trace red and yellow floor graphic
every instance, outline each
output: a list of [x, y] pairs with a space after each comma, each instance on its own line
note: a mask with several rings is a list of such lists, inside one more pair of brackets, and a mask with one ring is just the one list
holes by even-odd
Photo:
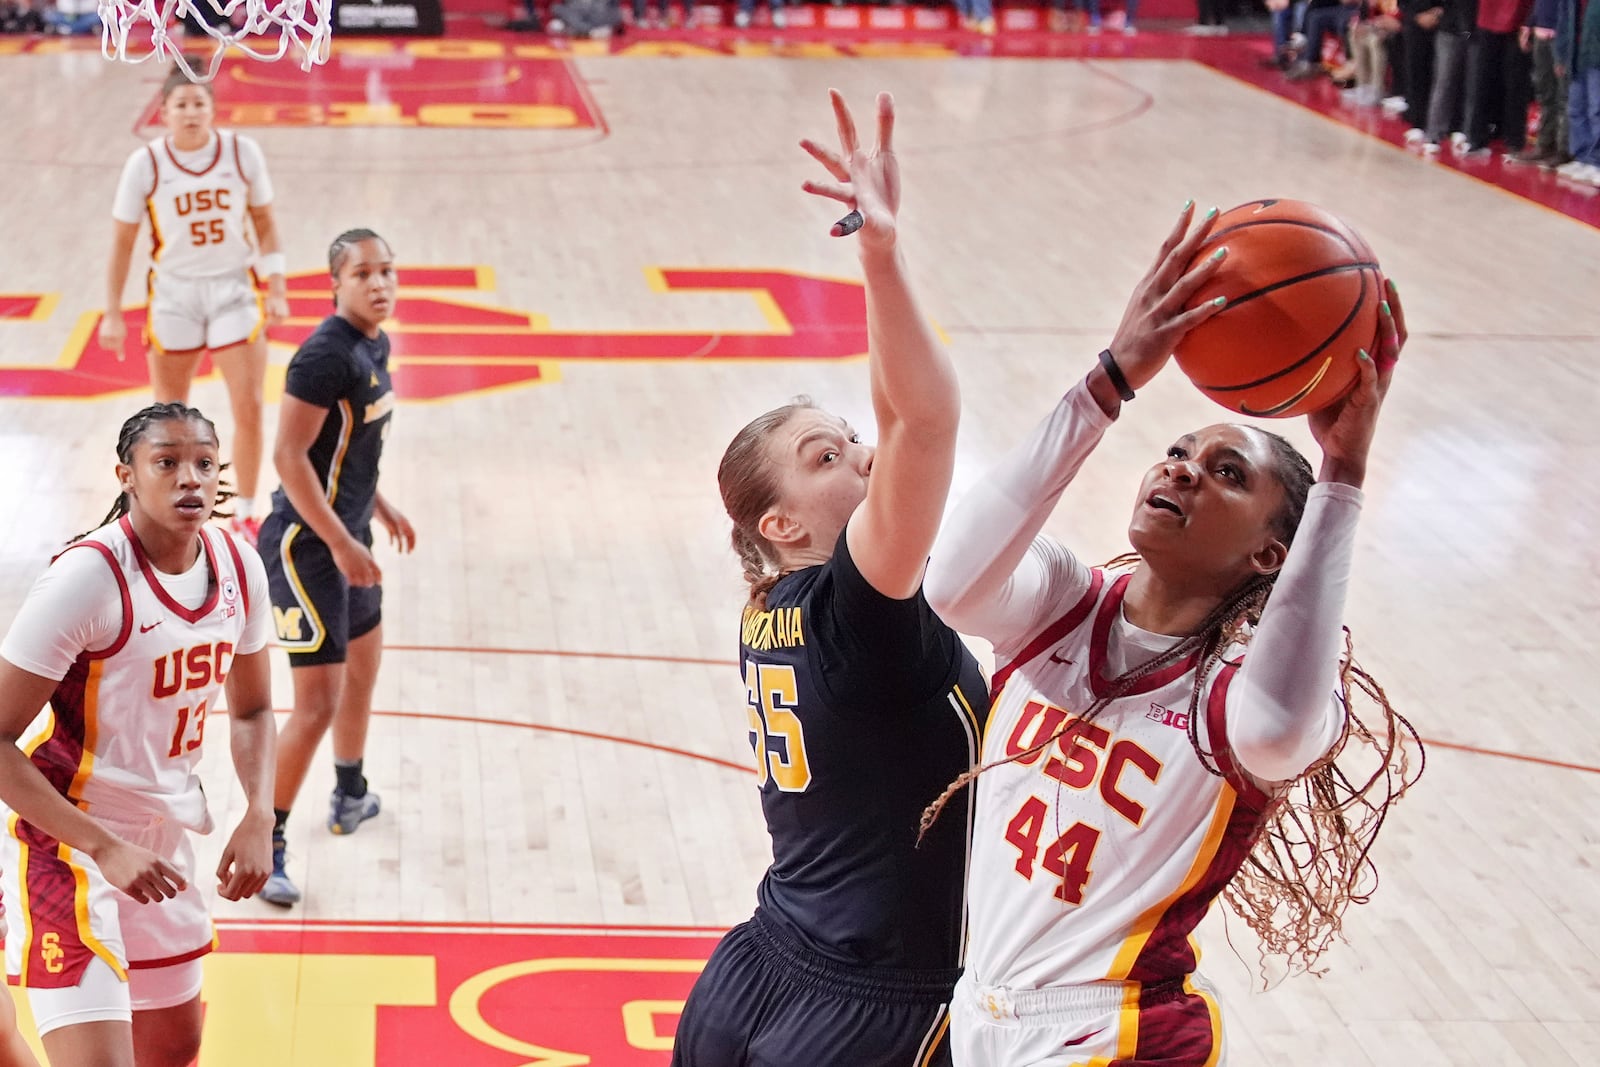
[[[496, 284], [490, 267], [400, 267], [401, 293], [395, 318], [384, 325], [392, 340], [395, 390], [403, 400], [443, 400], [504, 388], [558, 380], [560, 363], [575, 361], [834, 360], [864, 356], [867, 348], [864, 289], [859, 282], [778, 270], [648, 268], [645, 283], [657, 295], [702, 291], [744, 294], [765, 325], [756, 329], [622, 331], [553, 329], [546, 316], [438, 294], [492, 290]], [[100, 313], [82, 312], [57, 360], [49, 366], [0, 366], [0, 396], [48, 399], [101, 397], [146, 388], [148, 373], [140, 339], [146, 308], [125, 308], [129, 337], [121, 354], [105, 350], [96, 341]], [[293, 348], [305, 340], [329, 312], [328, 279], [324, 271], [309, 271], [289, 277], [291, 318], [270, 333], [271, 342]], [[0, 330], [6, 318], [42, 320], [58, 303], [55, 294], [0, 294]], [[274, 368], [266, 399], [274, 402], [281, 390], [282, 368]], [[208, 360], [201, 366], [200, 377], [213, 373]]]
[[[199, 1067], [577, 1067], [659, 1067], [668, 1063], [678, 1016], [689, 991], [722, 931], [685, 928], [637, 929], [398, 924], [286, 923], [225, 924], [219, 932], [221, 950], [207, 958], [203, 995], [206, 1011]], [[33, 1033], [24, 998], [18, 1000], [24, 1033]]]
[[[388, 126], [478, 128], [595, 129], [601, 118], [567, 58], [520, 56], [495, 41], [422, 40], [395, 47], [384, 41], [343, 42], [328, 65], [306, 73], [291, 64], [236, 63], [223, 66], [217, 81], [217, 123], [227, 127], [292, 126]], [[151, 99], [138, 124], [152, 136], [160, 129], [159, 99]]]

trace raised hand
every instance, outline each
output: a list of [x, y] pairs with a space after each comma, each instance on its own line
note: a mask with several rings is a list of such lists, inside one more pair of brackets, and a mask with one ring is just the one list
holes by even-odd
[[1112, 355], [1132, 389], [1137, 390], [1155, 377], [1185, 335], [1225, 306], [1213, 300], [1193, 309], [1187, 306], [1190, 299], [1222, 263], [1227, 248], [1219, 248], [1186, 274], [1184, 270], [1209, 233], [1217, 212], [1213, 208], [1199, 224], [1191, 227], [1194, 209], [1192, 200], [1182, 211], [1176, 225], [1164, 241], [1155, 262], [1133, 292], [1111, 345]]
[[[836, 119], [840, 148], [837, 154], [806, 138], [800, 142], [802, 148], [824, 166], [835, 182], [808, 181], [802, 186], [807, 192], [843, 203], [861, 215], [860, 239], [863, 245], [878, 249], [893, 248], [896, 236], [896, 222], [901, 192], [898, 165], [892, 146], [894, 107], [890, 93], [879, 93], [877, 97], [877, 140], [869, 152], [859, 146], [854, 118], [838, 90], [829, 90]], [[842, 221], [832, 226], [832, 236], [844, 236], [852, 230]]]
[[1359, 358], [1359, 377], [1349, 392], [1332, 404], [1308, 415], [1308, 428], [1324, 453], [1320, 480], [1342, 482], [1359, 487], [1364, 481], [1368, 456], [1376, 428], [1378, 416], [1408, 335], [1403, 312], [1394, 283], [1385, 280], [1387, 300], [1380, 309], [1379, 329], [1373, 352], [1363, 351]]

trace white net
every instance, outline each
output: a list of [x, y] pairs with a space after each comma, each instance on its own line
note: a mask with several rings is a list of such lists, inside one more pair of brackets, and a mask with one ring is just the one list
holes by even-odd
[[[160, 0], [99, 0], [98, 11], [102, 24], [102, 54], [108, 59], [137, 64], [153, 58], [173, 60], [193, 82], [209, 82], [216, 76], [228, 51], [233, 48], [259, 60], [273, 62], [295, 52], [304, 71], [328, 61], [332, 30], [332, 0]], [[217, 42], [208, 61], [197, 67], [191, 64], [193, 43], [172, 37], [184, 17], [189, 14]], [[213, 25], [200, 8], [207, 4], [222, 24]]]

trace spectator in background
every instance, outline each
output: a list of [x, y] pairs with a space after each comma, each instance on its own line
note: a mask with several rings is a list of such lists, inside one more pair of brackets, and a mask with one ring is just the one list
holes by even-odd
[[1464, 114], [1467, 46], [1476, 24], [1478, 0], [1443, 0], [1435, 41], [1434, 77], [1431, 91], [1423, 151], [1427, 154], [1436, 154], [1447, 136], [1455, 148], [1463, 148], [1467, 138], [1462, 130]]
[[1287, 77], [1297, 80], [1315, 76], [1323, 72], [1322, 57], [1325, 39], [1331, 36], [1342, 42], [1360, 9], [1360, 0], [1345, 3], [1338, 0], [1311, 0], [1304, 19], [1305, 48], [1295, 64], [1288, 72]]
[[[1078, 10], [1084, 15], [1086, 32], [1091, 35], [1098, 35], [1102, 30], [1102, 7], [1101, 0], [1076, 0]], [[1125, 19], [1122, 32], [1127, 35], [1137, 34], [1135, 23], [1139, 0], [1125, 0]]]
[[1461, 155], [1470, 158], [1488, 157], [1492, 140], [1499, 138], [1507, 155], [1521, 152], [1526, 145], [1527, 115], [1531, 95], [1530, 60], [1518, 40], [1518, 32], [1528, 19], [1533, 0], [1479, 0], [1476, 28], [1470, 38], [1467, 53], [1467, 82], [1465, 96], [1465, 132], [1468, 138]]
[[1189, 34], [1203, 36], [1218, 36], [1228, 34], [1228, 28], [1224, 22], [1223, 8], [1224, 0], [1197, 0], [1197, 22], [1184, 31]]
[[[996, 22], [993, 11], [993, 0], [954, 0], [960, 22], [961, 28], [991, 36], [996, 32]], [[741, 3], [748, 3], [752, 0], [741, 0]], [[782, 0], [774, 0], [775, 3]]]
[[1427, 123], [1434, 75], [1435, 37], [1444, 11], [1441, 0], [1400, 0], [1402, 47], [1405, 58], [1404, 64], [1405, 78], [1404, 88], [1405, 108], [1401, 116], [1408, 128], [1404, 138], [1407, 145], [1418, 145], [1426, 140], [1425, 128]]
[[1530, 51], [1533, 87], [1539, 109], [1538, 142], [1519, 153], [1506, 155], [1506, 163], [1536, 165], [1550, 170], [1572, 161], [1568, 143], [1568, 79], [1564, 68], [1559, 74], [1555, 41], [1562, 8], [1574, 8], [1577, 0], [1535, 0], [1527, 23], [1520, 32], [1519, 42], [1524, 49]]
[[[669, 28], [672, 24], [669, 0], [657, 0], [658, 13], [653, 20], [647, 16], [647, 0], [632, 0], [633, 24], [636, 28], [648, 29]], [[693, 0], [686, 0], [686, 25], [690, 23]]]
[[56, 0], [53, 5], [46, 3], [40, 14], [47, 31], [64, 35], [75, 35], [99, 33], [101, 26], [96, 0]]
[[[746, 28], [751, 25], [754, 8], [755, 0], [739, 0], [738, 7], [735, 17], [735, 26], [739, 28]], [[785, 0], [769, 0], [771, 11], [771, 24], [774, 28], [781, 29], [787, 27], [787, 18], [784, 8]]]
[[1266, 6], [1272, 17], [1272, 33], [1274, 56], [1271, 64], [1285, 70], [1292, 64], [1294, 56], [1293, 40], [1295, 34], [1299, 33], [1299, 23], [1303, 14], [1304, 0], [1294, 4], [1289, 0], [1265, 0]]
[[1556, 39], [1557, 73], [1569, 77], [1568, 116], [1569, 147], [1574, 159], [1570, 162], [1555, 169], [1558, 175], [1587, 184], [1600, 186], [1600, 0], [1576, 0], [1560, 10]]
[[40, 12], [33, 7], [29, 0], [0, 0], [0, 33], [8, 34], [45, 32], [45, 24]]
[[1346, 91], [1345, 100], [1360, 106], [1377, 106], [1385, 96], [1389, 66], [1389, 42], [1401, 31], [1398, 0], [1373, 0], [1374, 6], [1368, 16], [1359, 20], [1350, 31], [1352, 58], [1355, 69], [1355, 86]]

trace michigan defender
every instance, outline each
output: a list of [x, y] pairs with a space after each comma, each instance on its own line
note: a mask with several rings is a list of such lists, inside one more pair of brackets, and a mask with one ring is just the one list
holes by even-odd
[[673, 1062], [684, 1067], [947, 1064], [948, 1002], [961, 965], [969, 822], [953, 817], [917, 849], [917, 817], [926, 800], [975, 761], [986, 683], [958, 636], [933, 614], [921, 591], [924, 564], [941, 515], [952, 472], [960, 402], [954, 370], [915, 304], [897, 243], [898, 172], [891, 141], [893, 110], [887, 94], [879, 96], [877, 149], [859, 150], [851, 114], [834, 93], [841, 153], [804, 143], [840, 184], [808, 183], [809, 191], [840, 200], [858, 210], [868, 313], [872, 399], [880, 436], [874, 451], [838, 417], [800, 401], [764, 414], [739, 432], [724, 456], [717, 476], [751, 592], [740, 634], [748, 723], [773, 854], [753, 918], [724, 937], [690, 994], [677, 1031]]
[[407, 519], [377, 491], [381, 458], [395, 403], [389, 373], [389, 340], [380, 327], [391, 311], [397, 288], [393, 256], [385, 240], [363, 228], [339, 235], [328, 252], [336, 310], [299, 349], [288, 366], [274, 456], [281, 483], [260, 533], [260, 549], [267, 566], [280, 645], [288, 652], [294, 681], [294, 709], [280, 740], [276, 782], [273, 873], [262, 895], [268, 902], [291, 907], [301, 896], [285, 870], [284, 832], [291, 809], [321, 738], [332, 725], [336, 780], [330, 803], [329, 830], [346, 835], [380, 812], [380, 797], [367, 789], [363, 760], [373, 690], [381, 658], [381, 572], [371, 553], [373, 519], [382, 524], [403, 553], [414, 548], [415, 532]]

